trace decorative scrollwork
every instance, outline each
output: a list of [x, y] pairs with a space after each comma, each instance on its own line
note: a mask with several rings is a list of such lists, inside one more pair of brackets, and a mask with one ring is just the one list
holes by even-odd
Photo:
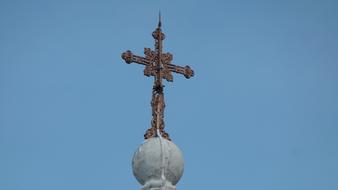
[[173, 59], [173, 55], [170, 53], [164, 53], [166, 54], [162, 54], [161, 59], [162, 63], [165, 64], [169, 64]]
[[164, 40], [165, 38], [165, 34], [161, 32], [161, 28], [157, 28], [152, 34], [153, 38], [157, 40], [161, 40], [159, 39]]
[[194, 72], [189, 66], [185, 66], [184, 76], [189, 79], [190, 77], [194, 76]]
[[162, 72], [163, 78], [167, 80], [169, 82], [173, 82], [173, 77], [171, 71], [167, 69], [164, 69]]
[[154, 62], [155, 61], [156, 53], [149, 48], [144, 48], [144, 50], [145, 58], [149, 60], [150, 61]]
[[122, 53], [122, 59], [124, 59], [127, 64], [133, 63], [132, 62], [133, 55], [132, 52], [129, 50], [125, 51], [127, 52]]

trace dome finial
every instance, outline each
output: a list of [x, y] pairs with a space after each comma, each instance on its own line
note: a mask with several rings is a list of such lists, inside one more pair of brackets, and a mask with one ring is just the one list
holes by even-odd
[[160, 137], [152, 137], [154, 138], [147, 139], [138, 149], [134, 154], [132, 162], [132, 167], [133, 173], [136, 178], [142, 186], [140, 190], [176, 190], [176, 185], [179, 181], [184, 171], [184, 162], [182, 153], [180, 149], [172, 142]]

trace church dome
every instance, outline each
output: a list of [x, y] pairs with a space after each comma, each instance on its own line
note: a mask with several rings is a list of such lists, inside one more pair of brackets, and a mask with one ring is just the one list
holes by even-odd
[[168, 187], [164, 189], [176, 189], [175, 186], [177, 184], [183, 173], [184, 163], [182, 154], [179, 148], [172, 142], [163, 138], [157, 137], [152, 137], [154, 138], [147, 139], [138, 149], [135, 153], [132, 162], [132, 166], [134, 175], [139, 182], [143, 185], [142, 189], [152, 189], [158, 187]]

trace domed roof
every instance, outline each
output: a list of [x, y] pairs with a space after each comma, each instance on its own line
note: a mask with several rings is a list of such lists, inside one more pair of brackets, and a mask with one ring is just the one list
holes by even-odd
[[146, 140], [138, 149], [135, 153], [132, 162], [133, 173], [136, 178], [142, 185], [147, 186], [147, 183], [152, 183], [152, 187], [160, 181], [161, 181], [167, 184], [169, 182], [168, 186], [173, 186], [177, 184], [183, 173], [184, 165], [183, 157], [181, 152], [179, 148], [172, 142], [162, 138], [158, 137], [154, 137]]

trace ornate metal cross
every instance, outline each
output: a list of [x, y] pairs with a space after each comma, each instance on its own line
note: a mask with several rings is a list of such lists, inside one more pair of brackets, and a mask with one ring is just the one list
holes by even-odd
[[149, 48], [144, 48], [145, 57], [135, 55], [129, 50], [123, 53], [122, 54], [122, 59], [124, 59], [127, 64], [133, 63], [137, 63], [145, 66], [144, 75], [149, 77], [154, 75], [154, 83], [152, 93], [152, 99], [151, 103], [152, 109], [152, 114], [151, 127], [145, 132], [144, 138], [146, 139], [160, 135], [164, 138], [170, 140], [169, 134], [165, 132], [164, 127], [164, 112], [165, 104], [164, 99], [162, 79], [165, 79], [170, 82], [173, 82], [172, 72], [183, 74], [187, 78], [194, 76], [194, 71], [188, 66], [183, 67], [175, 65], [171, 63], [173, 56], [171, 53], [162, 53], [162, 42], [165, 38], [164, 34], [161, 30], [161, 16], [159, 16], [159, 21], [158, 26], [152, 34], [155, 40], [155, 52]]

